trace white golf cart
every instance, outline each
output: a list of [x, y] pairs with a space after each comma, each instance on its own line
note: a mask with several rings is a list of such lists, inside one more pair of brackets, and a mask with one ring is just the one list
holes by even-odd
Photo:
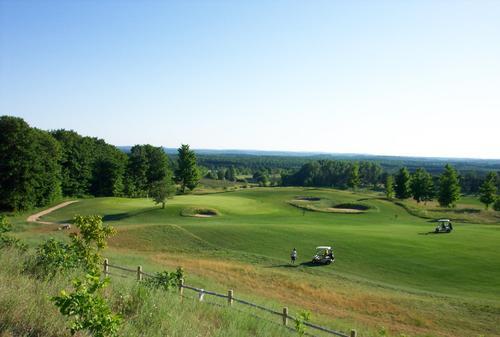
[[333, 252], [332, 247], [328, 246], [319, 246], [317, 247], [316, 248], [316, 252], [312, 260], [313, 265], [314, 264], [326, 264], [326, 265], [330, 264], [335, 261], [335, 258]]
[[434, 233], [449, 233], [453, 230], [453, 226], [451, 221], [448, 219], [440, 219], [436, 221], [438, 223], [434, 231]]

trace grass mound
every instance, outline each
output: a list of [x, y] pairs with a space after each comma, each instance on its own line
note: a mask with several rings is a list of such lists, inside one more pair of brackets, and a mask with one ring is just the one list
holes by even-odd
[[190, 252], [202, 250], [207, 251], [213, 248], [210, 244], [193, 234], [179, 226], [166, 224], [164, 225], [144, 225], [136, 226], [119, 230], [117, 235], [109, 240], [110, 246], [122, 249], [139, 249], [144, 252], [162, 252], [166, 251], [183, 252]]
[[203, 217], [201, 218], [208, 217], [212, 217], [220, 215], [219, 211], [213, 208], [205, 208], [190, 207], [182, 209], [181, 214], [182, 216], [195, 217]]

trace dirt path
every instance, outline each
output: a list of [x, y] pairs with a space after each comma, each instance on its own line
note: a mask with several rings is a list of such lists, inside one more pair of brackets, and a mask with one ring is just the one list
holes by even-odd
[[78, 202], [77, 200], [72, 200], [74, 201], [67, 201], [50, 208], [37, 213], [29, 216], [27, 219], [28, 222], [36, 222], [36, 223], [49, 225], [56, 224], [55, 222], [40, 221], [39, 218], [61, 208], [73, 203]]

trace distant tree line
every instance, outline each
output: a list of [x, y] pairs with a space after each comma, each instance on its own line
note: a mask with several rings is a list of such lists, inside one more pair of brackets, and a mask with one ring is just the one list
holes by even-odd
[[[433, 176], [423, 168], [418, 168], [412, 175], [405, 166], [399, 170], [395, 177], [388, 176], [385, 185], [386, 195], [390, 200], [394, 197], [401, 199], [406, 199], [411, 197], [418, 202], [423, 202], [430, 201], [436, 198], [440, 205], [444, 207], [453, 207], [459, 199], [462, 193], [459, 176], [457, 170], [450, 165], [446, 164], [442, 173], [438, 176]], [[499, 193], [500, 172], [493, 172], [489, 172], [478, 188], [479, 199], [484, 205], [487, 210], [491, 204], [496, 211], [500, 210], [500, 199]]]
[[[326, 160], [320, 160], [307, 163], [294, 173], [282, 175], [282, 184], [286, 186], [300, 186], [327, 187], [345, 189], [350, 188], [355, 189], [360, 187], [369, 188], [377, 188], [383, 184], [388, 198], [408, 199], [412, 197], [418, 202], [425, 202], [437, 199], [440, 205], [446, 207], [453, 207], [459, 199], [462, 193], [461, 183], [468, 180], [461, 179], [456, 169], [449, 164], [446, 164], [439, 175], [433, 175], [424, 168], [417, 168], [412, 174], [407, 167], [401, 167], [395, 175], [389, 174], [379, 164], [372, 162], [357, 162]], [[493, 204], [495, 210], [499, 198], [497, 194], [500, 190], [499, 186], [500, 180], [500, 172], [489, 172], [486, 177], [477, 182], [477, 192], [480, 196], [480, 201], [484, 203], [486, 208]]]
[[175, 163], [170, 160], [162, 148], [149, 145], [134, 145], [128, 154], [100, 139], [82, 136], [73, 131], [57, 130], [49, 132], [30, 127], [22, 118], [3, 116], [0, 119], [0, 210], [16, 211], [45, 206], [63, 196], [70, 197], [103, 196], [150, 197], [164, 206], [165, 200], [176, 191], [174, 183], [178, 183], [182, 192], [188, 189], [192, 190], [199, 182], [199, 174], [194, 153], [187, 145], [182, 145]]
[[[401, 167], [406, 167], [409, 172], [414, 172], [419, 169], [425, 169], [432, 177], [435, 186], [438, 182], [438, 177], [442, 173], [447, 162], [442, 159], [431, 160], [426, 158], [407, 158], [393, 157], [359, 156], [361, 158], [366, 158], [370, 160], [356, 160], [358, 157], [338, 155], [342, 160], [324, 159], [333, 157], [329, 155], [320, 155], [307, 157], [301, 156], [281, 156], [230, 154], [204, 154], [198, 156], [198, 162], [204, 169], [203, 176], [210, 179], [258, 183], [262, 185], [271, 184], [278, 184], [304, 186], [304, 183], [321, 186], [334, 186], [338, 188], [349, 188], [348, 179], [343, 180], [340, 176], [345, 174], [338, 174], [333, 184], [328, 184], [328, 174], [321, 174], [327, 179], [318, 179], [323, 181], [312, 183], [301, 178], [307, 175], [307, 171], [312, 171], [316, 169], [317, 163], [327, 163], [331, 161], [347, 163], [359, 162], [360, 187], [366, 187], [384, 184], [388, 175], [395, 175]], [[500, 170], [499, 160], [464, 160], [454, 159], [449, 162], [457, 170], [461, 193], [477, 195], [480, 193], [480, 187], [487, 177], [488, 172]], [[338, 164], [336, 170], [341, 171], [346, 168], [346, 164]], [[374, 171], [367, 172], [369, 163]], [[247, 178], [238, 180], [238, 176], [246, 176]], [[251, 177], [255, 175], [259, 177], [258, 181]], [[275, 177], [287, 177], [281, 181]], [[500, 182], [497, 182], [497, 188], [500, 189]], [[315, 178], [309, 178], [318, 180], [317, 174]], [[357, 182], [353, 180], [351, 184]]]
[[295, 173], [282, 175], [282, 184], [286, 186], [304, 186], [327, 187], [340, 188], [340, 189], [364, 187], [374, 187], [383, 182], [383, 172], [382, 168], [378, 163], [370, 162], [356, 162], [329, 160], [312, 161], [305, 164]]

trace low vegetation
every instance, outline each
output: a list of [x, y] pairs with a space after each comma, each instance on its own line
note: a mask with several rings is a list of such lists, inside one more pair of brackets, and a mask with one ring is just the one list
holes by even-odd
[[[495, 320], [500, 311], [500, 303], [494, 283], [500, 278], [497, 267], [498, 221], [482, 225], [494, 211], [486, 211], [476, 198], [462, 198], [453, 209], [435, 206], [437, 218], [448, 217], [454, 221], [454, 233], [441, 235], [422, 235], [434, 231], [434, 222], [411, 214], [404, 208], [386, 199], [382, 193], [345, 191], [313, 188], [252, 188], [226, 193], [178, 196], [167, 203], [166, 208], [152, 207], [149, 199], [99, 198], [82, 200], [45, 216], [43, 220], [64, 223], [76, 213], [84, 215], [100, 213], [118, 232], [111, 240], [106, 255], [124, 265], [143, 264], [153, 271], [172, 270], [181, 265], [189, 277], [189, 284], [221, 292], [234, 288], [239, 296], [259, 302], [266, 301], [277, 308], [286, 305], [296, 312], [307, 310], [313, 313], [315, 322], [344, 332], [354, 327], [363, 336], [377, 336], [382, 327], [388, 336], [398, 336], [402, 333], [408, 336], [493, 336], [499, 333]], [[305, 203], [326, 202], [333, 204], [363, 204], [371, 208], [358, 214], [306, 212], [287, 203], [292, 200]], [[16, 232], [17, 236], [33, 244], [49, 236], [65, 236], [55, 225], [26, 226], [20, 216], [12, 221], [24, 231]], [[328, 267], [313, 267], [308, 264], [317, 245], [330, 245], [334, 247], [336, 262]], [[180, 214], [186, 208], [214, 208], [224, 216], [198, 219]], [[472, 224], [460, 223], [449, 212], [475, 208], [477, 221]], [[294, 246], [299, 251], [296, 266], [289, 266], [289, 252]], [[403, 201], [420, 210], [431, 207], [431, 203], [411, 201]], [[448, 318], [437, 321], [436, 315]]]
[[[245, 313], [230, 310], [223, 307], [198, 304], [195, 300], [189, 299], [182, 301], [177, 292], [152, 288], [133, 280], [116, 277], [111, 280], [103, 295], [111, 310], [123, 319], [117, 331], [118, 335], [124, 337], [148, 336], [157, 337], [171, 336], [178, 337], [196, 337], [201, 336], [214, 337], [247, 336], [276, 337], [290, 334], [278, 325], [257, 319]], [[0, 259], [0, 330], [0, 336], [30, 337], [35, 336], [68, 337], [72, 335], [66, 317], [60, 314], [51, 298], [61, 296], [60, 289], [71, 291], [71, 279], [82, 274], [57, 275], [49, 280], [35, 278], [29, 273], [23, 271], [22, 267], [27, 256], [16, 250], [1, 250]], [[75, 333], [75, 336], [92, 336], [90, 329]]]

